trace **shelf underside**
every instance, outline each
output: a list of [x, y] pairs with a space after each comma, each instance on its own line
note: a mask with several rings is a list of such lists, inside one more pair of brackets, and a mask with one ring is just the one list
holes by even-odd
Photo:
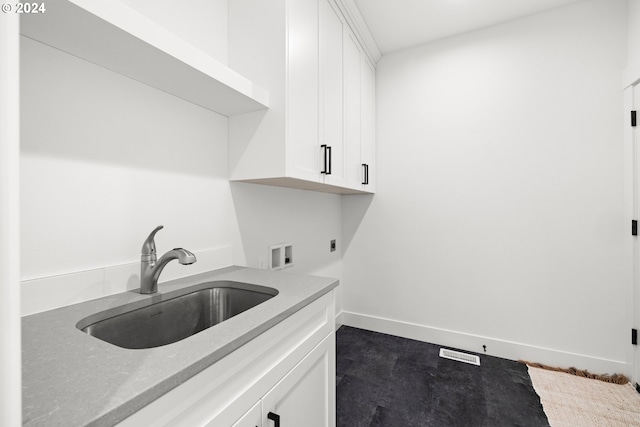
[[21, 31], [23, 35], [118, 73], [226, 116], [232, 116], [268, 108], [269, 97], [268, 92], [132, 9], [118, 1], [90, 0], [51, 0], [46, 3], [46, 13], [21, 15]]
[[338, 194], [373, 194], [371, 191], [359, 190], [335, 186], [327, 184], [286, 177], [282, 177], [280, 178], [248, 179], [238, 180], [230, 180], [233, 182], [242, 182], [280, 187], [297, 189], [320, 192]]

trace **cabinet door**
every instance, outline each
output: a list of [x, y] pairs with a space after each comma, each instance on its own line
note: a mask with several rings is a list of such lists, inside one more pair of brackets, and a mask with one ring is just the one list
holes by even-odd
[[286, 164], [288, 176], [317, 182], [321, 180], [320, 168], [319, 129], [319, 23], [318, 0], [287, 0], [288, 11], [287, 58], [287, 121], [287, 157]]
[[375, 71], [364, 55], [362, 55], [361, 72], [361, 163], [367, 166], [362, 168], [363, 182], [369, 182], [361, 186], [364, 191], [375, 192], [375, 92]]
[[259, 401], [243, 416], [235, 423], [231, 427], [262, 427], [262, 410], [261, 401]]
[[332, 332], [275, 386], [262, 398], [263, 420], [263, 427], [275, 427], [275, 422], [269, 418], [279, 417], [280, 427], [335, 427], [335, 333]]
[[[344, 150], [343, 119], [344, 121], [343, 95], [343, 23], [338, 10], [332, 0], [320, 0], [320, 45], [321, 89], [320, 142], [331, 148], [331, 174], [324, 174], [324, 182], [331, 185], [344, 186], [346, 173], [344, 159], [345, 155]], [[321, 156], [326, 155], [322, 151]], [[324, 164], [320, 167], [324, 168]]]
[[346, 148], [345, 152], [346, 186], [352, 188], [358, 189], [362, 188], [361, 159], [361, 73], [360, 69], [361, 65], [361, 54], [358, 42], [353, 34], [349, 31], [347, 31], [344, 38], [344, 87], [345, 95], [344, 99], [345, 107], [345, 142]]

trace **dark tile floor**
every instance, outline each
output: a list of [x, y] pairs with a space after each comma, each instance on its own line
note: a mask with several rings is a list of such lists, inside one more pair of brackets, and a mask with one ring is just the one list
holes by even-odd
[[428, 426], [441, 427], [460, 426], [469, 427], [532, 426], [549, 426], [538, 397], [533, 388], [525, 365], [512, 361], [489, 356], [481, 355], [481, 367], [438, 357], [441, 346], [344, 326], [337, 331], [337, 427], [395, 427]]

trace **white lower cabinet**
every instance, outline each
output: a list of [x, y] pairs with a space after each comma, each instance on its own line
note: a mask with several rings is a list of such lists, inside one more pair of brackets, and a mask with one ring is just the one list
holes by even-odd
[[[335, 400], [335, 334], [324, 339], [312, 352], [280, 381], [262, 400], [263, 427], [265, 423], [265, 416], [270, 424], [265, 425], [272, 427], [293, 427], [297, 426], [314, 427], [326, 427], [335, 426], [335, 411], [328, 412], [327, 408], [333, 407]], [[279, 418], [279, 426], [272, 420], [267, 418], [270, 413]]]
[[262, 427], [262, 403], [263, 402], [259, 401], [244, 415], [235, 423], [234, 423], [232, 427]]
[[[298, 426], [313, 427], [328, 427], [335, 426], [335, 411], [328, 412], [327, 408], [334, 407], [335, 397], [335, 362], [333, 358], [335, 351], [335, 336], [330, 334], [257, 403], [235, 423], [232, 427], [294, 427]], [[216, 426], [215, 422], [211, 422], [210, 426]]]
[[152, 402], [120, 423], [119, 427], [148, 426], [271, 427], [335, 427], [335, 322], [334, 291], [331, 291], [285, 319], [188, 380]]

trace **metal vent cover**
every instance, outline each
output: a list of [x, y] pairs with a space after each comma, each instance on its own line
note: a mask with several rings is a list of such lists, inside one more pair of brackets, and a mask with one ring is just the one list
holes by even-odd
[[480, 357], [478, 356], [460, 352], [448, 349], [441, 348], [439, 353], [440, 357], [448, 359], [466, 363], [478, 366], [480, 366]]

